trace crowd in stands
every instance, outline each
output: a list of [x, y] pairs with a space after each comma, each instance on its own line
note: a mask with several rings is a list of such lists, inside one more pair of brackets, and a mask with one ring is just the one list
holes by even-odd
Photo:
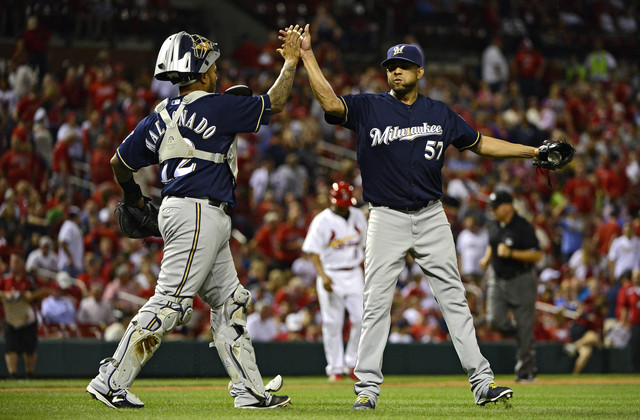
[[[538, 299], [548, 309], [537, 311], [536, 339], [568, 341], [570, 325], [597, 306], [597, 316], [615, 322], [620, 306], [618, 296], [638, 273], [640, 258], [640, 81], [638, 63], [606, 52], [607, 38], [588, 38], [592, 48], [574, 61], [553, 66], [533, 40], [520, 35], [518, 51], [511, 54], [497, 47], [509, 70], [498, 80], [486, 80], [479, 69], [462, 77], [428, 73], [420, 88], [422, 94], [447, 103], [480, 133], [538, 147], [546, 138], [567, 139], [578, 151], [569, 168], [553, 174], [534, 170], [529, 160], [494, 160], [449, 148], [445, 154], [443, 202], [456, 240], [462, 237], [484, 238], [489, 193], [501, 187], [513, 193], [517, 211], [534, 224], [545, 256], [536, 268], [539, 275]], [[126, 69], [109, 50], [100, 50], [84, 66], [58, 65], [56, 71], [38, 72], [39, 67], [21, 37], [17, 42], [6, 73], [0, 79], [0, 275], [8, 272], [10, 255], [19, 254], [38, 286], [50, 292], [38, 305], [42, 336], [84, 336], [119, 339], [124, 323], [153, 292], [162, 256], [161, 239], [133, 240], [121, 236], [113, 211], [122, 193], [113, 178], [109, 161], [118, 145], [159, 100], [177, 93], [175, 87], [152, 80], [151, 68]], [[247, 323], [253, 340], [322, 340], [313, 264], [300, 250], [311, 219], [328, 205], [329, 187], [334, 181], [345, 180], [356, 186], [356, 197], [365, 211], [356, 161], [339, 150], [356, 150], [353, 132], [326, 124], [302, 70], [297, 72], [291, 97], [284, 111], [256, 133], [239, 135], [238, 207], [230, 213], [234, 228], [231, 245], [241, 283], [252, 292], [255, 308]], [[448, 340], [447, 329], [424, 275], [408, 256], [406, 268], [400, 277], [392, 313], [391, 341], [397, 342], [436, 342]], [[218, 93], [235, 84], [246, 84], [259, 94], [266, 92], [281, 66], [276, 36], [260, 46], [248, 39], [231, 52], [222, 46], [218, 77]], [[323, 26], [316, 21], [316, 55], [336, 93], [385, 92], [388, 88], [379, 57], [352, 70], [342, 61], [340, 40], [322, 35]], [[462, 269], [480, 341], [503, 339], [485, 323], [483, 272]], [[196, 298], [196, 314], [188, 325], [176, 329], [172, 337], [208, 338], [208, 307]], [[154, 168], [135, 174], [145, 194], [158, 198], [159, 179]], [[347, 30], [325, 9], [315, 17], [324, 16], [336, 35]], [[604, 50], [611, 58], [595, 69], [588, 54]], [[460, 261], [475, 255], [459, 240]], [[427, 8], [447, 2], [415, 2]], [[506, 2], [490, 1], [488, 8]], [[477, 49], [478, 62], [484, 51]], [[622, 2], [595, 2], [613, 5]], [[457, 6], [473, 2], [457, 1]]]

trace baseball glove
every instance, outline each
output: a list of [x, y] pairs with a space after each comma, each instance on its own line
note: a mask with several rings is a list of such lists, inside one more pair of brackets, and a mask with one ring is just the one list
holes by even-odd
[[122, 234], [130, 238], [145, 238], [151, 236], [161, 237], [158, 224], [158, 209], [151, 201], [148, 197], [143, 197], [145, 202], [144, 207], [140, 209], [136, 207], [130, 206], [120, 201], [114, 211], [116, 215]]
[[533, 162], [536, 167], [549, 170], [556, 170], [565, 167], [573, 158], [575, 150], [570, 144], [565, 141], [544, 140], [543, 145], [538, 148], [539, 152], [538, 159]]

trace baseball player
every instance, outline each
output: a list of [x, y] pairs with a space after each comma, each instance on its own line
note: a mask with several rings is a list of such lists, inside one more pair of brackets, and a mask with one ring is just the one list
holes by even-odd
[[237, 168], [235, 135], [239, 132], [254, 132], [269, 121], [270, 115], [281, 112], [290, 92], [299, 56], [301, 35], [297, 26], [288, 28], [283, 47], [278, 50], [285, 60], [280, 74], [267, 94], [252, 97], [246, 86], [237, 94], [214, 94], [217, 80], [215, 60], [221, 55], [217, 45], [202, 36], [181, 32], [169, 36], [161, 46], [155, 69], [155, 77], [160, 80], [168, 80], [180, 87], [180, 96], [167, 99], [158, 105], [153, 113], [141, 121], [118, 148], [111, 161], [115, 177], [123, 189], [125, 205], [146, 209], [147, 202], [132, 174], [142, 167], [159, 164], [162, 184], [162, 203], [159, 210], [158, 227], [164, 241], [164, 253], [155, 293], [133, 318], [113, 356], [102, 361], [97, 375], [85, 389], [94, 397], [111, 408], [140, 408], [145, 405], [129, 389], [140, 370], [159, 346], [164, 335], [179, 325], [185, 325], [191, 317], [193, 298], [196, 293], [211, 307], [211, 321], [214, 345], [231, 379], [229, 391], [237, 408], [274, 408], [290, 405], [290, 397], [271, 394], [283, 386], [280, 374], [265, 387], [258, 369], [252, 344], [245, 327], [247, 310], [251, 302], [251, 294], [240, 285], [229, 248], [231, 221], [225, 210], [237, 206], [234, 190]]
[[[362, 321], [364, 276], [361, 264], [364, 258], [364, 247], [367, 226], [366, 217], [360, 209], [351, 206], [357, 204], [352, 192], [354, 187], [343, 181], [333, 183], [330, 193], [330, 207], [317, 214], [312, 221], [302, 247], [303, 251], [309, 254], [317, 273], [317, 291], [322, 319], [322, 330], [325, 355], [327, 361], [326, 372], [331, 382], [344, 380], [343, 372], [351, 375], [352, 379], [358, 379], [353, 376]], [[345, 308], [349, 314], [351, 325], [349, 336], [345, 351], [342, 338]]]
[[[512, 143], [482, 135], [471, 127], [445, 104], [418, 94], [418, 80], [424, 76], [424, 58], [416, 46], [405, 44], [393, 46], [382, 63], [391, 91], [378, 94], [361, 94], [337, 96], [321, 71], [311, 48], [311, 37], [308, 24], [303, 35], [301, 54], [314, 95], [323, 109], [328, 122], [345, 126], [357, 134], [357, 157], [362, 179], [364, 200], [371, 204], [365, 254], [364, 314], [355, 372], [360, 381], [354, 386], [357, 397], [353, 409], [373, 410], [377, 404], [383, 377], [381, 369], [383, 353], [389, 332], [391, 307], [397, 279], [405, 264], [405, 254], [410, 253], [425, 274], [439, 304], [461, 363], [468, 375], [476, 404], [483, 405], [488, 402], [505, 401], [513, 395], [512, 389], [494, 384], [494, 375], [488, 362], [480, 352], [472, 319], [458, 269], [453, 236], [440, 200], [442, 193], [442, 170], [446, 148], [452, 145], [461, 151], [469, 149], [480, 155], [504, 158], [511, 157], [536, 158], [540, 151], [533, 147]], [[281, 39], [285, 39], [286, 31], [281, 31]]]

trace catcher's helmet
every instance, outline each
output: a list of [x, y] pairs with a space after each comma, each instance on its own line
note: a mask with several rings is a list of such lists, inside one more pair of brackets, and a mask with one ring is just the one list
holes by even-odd
[[199, 74], [207, 72], [220, 55], [220, 51], [215, 43], [202, 36], [181, 31], [168, 37], [161, 46], [156, 63], [154, 75], [157, 80], [170, 81], [181, 86], [185, 86], [195, 82]]
[[348, 207], [357, 204], [356, 200], [352, 195], [353, 187], [345, 181], [339, 181], [332, 184], [332, 187], [330, 193], [330, 199], [331, 203], [337, 206], [342, 207]]

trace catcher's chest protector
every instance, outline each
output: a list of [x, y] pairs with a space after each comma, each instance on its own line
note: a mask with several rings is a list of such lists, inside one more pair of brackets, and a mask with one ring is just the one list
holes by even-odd
[[196, 91], [186, 95], [182, 100], [172, 119], [166, 109], [168, 99], [166, 99], [157, 106], [155, 110], [165, 122], [166, 130], [158, 152], [159, 163], [161, 164], [167, 160], [174, 158], [183, 158], [187, 159], [196, 158], [213, 162], [213, 163], [220, 164], [227, 161], [235, 179], [238, 173], [236, 152], [237, 154], [237, 138], [232, 144], [227, 155], [216, 153], [207, 152], [196, 149], [192, 143], [183, 138], [179, 130], [177, 123], [181, 116], [185, 106], [195, 101], [200, 98], [209, 94], [203, 91]]

